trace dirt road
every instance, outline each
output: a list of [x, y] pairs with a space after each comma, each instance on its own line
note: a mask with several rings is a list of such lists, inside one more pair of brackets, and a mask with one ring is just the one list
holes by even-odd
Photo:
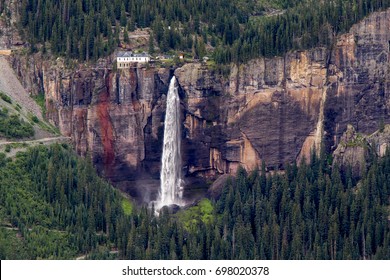
[[0, 146], [6, 145], [9, 144], [22, 144], [24, 143], [30, 145], [28, 144], [41, 143], [46, 144], [50, 144], [63, 141], [67, 141], [71, 139], [70, 137], [60, 136], [58, 137], [51, 137], [33, 140], [19, 141], [1, 141], [0, 139]]

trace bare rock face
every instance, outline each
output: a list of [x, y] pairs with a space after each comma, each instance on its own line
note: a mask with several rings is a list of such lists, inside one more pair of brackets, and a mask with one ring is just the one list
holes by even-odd
[[354, 177], [360, 177], [366, 170], [372, 161], [372, 157], [383, 157], [388, 152], [390, 152], [390, 125], [381, 125], [380, 129], [369, 135], [358, 133], [352, 125], [348, 125], [346, 130], [342, 136], [336, 149], [333, 153], [333, 165], [337, 164], [344, 171], [348, 171], [347, 168], [351, 168], [350, 171]]
[[320, 146], [322, 135], [322, 121], [321, 112], [326, 91], [326, 64], [328, 57], [327, 49], [317, 49], [307, 52], [298, 52], [290, 54], [283, 58], [253, 60], [248, 64], [238, 67], [233, 67], [230, 75], [227, 80], [208, 70], [200, 64], [187, 65], [174, 71], [187, 99], [185, 128], [187, 128], [188, 168], [189, 173], [202, 173], [206, 176], [212, 176], [216, 174], [235, 173], [240, 164], [250, 171], [261, 165], [261, 161], [265, 160], [269, 168], [282, 168], [286, 162], [292, 162], [304, 156], [308, 158], [311, 148], [316, 148], [316, 143]]
[[18, 10], [19, 8], [19, 1], [13, 0], [7, 0], [0, 3], [0, 50], [9, 49], [17, 47], [24, 44], [19, 35], [17, 30], [17, 23], [19, 16]]
[[[258, 60], [258, 66], [259, 72], [264, 74], [256, 79], [248, 78], [244, 68], [241, 75], [239, 68], [237, 74], [233, 73], [230, 79], [236, 80], [241, 84], [230, 88], [231, 95], [238, 99], [232, 101], [228, 113], [228, 123], [236, 127], [233, 131], [238, 130], [243, 136], [243, 140], [247, 139], [258, 154], [258, 158], [266, 161], [269, 167], [280, 168], [287, 162], [292, 162], [302, 156], [308, 157], [311, 148], [320, 143], [322, 126], [318, 126], [322, 109], [321, 104], [325, 97], [326, 67], [328, 52], [324, 49], [316, 49], [311, 51], [288, 54], [284, 59]], [[307, 149], [303, 149], [305, 141], [309, 141], [313, 144]], [[240, 100], [245, 104], [237, 108], [235, 104]], [[260, 166], [259, 161], [255, 163]]]
[[348, 125], [347, 129], [341, 138], [337, 148], [333, 153], [333, 165], [338, 165], [345, 173], [347, 170], [347, 168], [351, 168], [351, 172], [354, 177], [358, 177], [363, 174], [366, 170], [371, 150], [371, 147], [365, 136], [356, 132], [356, 131], [352, 125]]
[[388, 154], [390, 151], [390, 126], [388, 123], [387, 125], [381, 124], [379, 130], [368, 136], [368, 140], [371, 146], [375, 152], [379, 157], [385, 156], [387, 152]]
[[390, 18], [390, 10], [375, 13], [365, 19], [361, 23], [354, 25], [350, 32], [340, 37], [332, 53], [328, 73], [329, 87], [325, 113], [325, 128], [327, 132], [326, 144], [330, 148], [335, 148], [348, 124], [352, 124], [359, 133], [370, 134], [377, 130], [381, 123], [390, 123], [390, 70], [389, 66]]
[[227, 139], [222, 129], [220, 112], [222, 93], [223, 95], [222, 80], [218, 77], [199, 64], [188, 64], [178, 69], [174, 73], [181, 87], [181, 92], [184, 92], [184, 101], [185, 110], [183, 134], [183, 161], [187, 174], [200, 174], [204, 176], [214, 177], [217, 173], [224, 173], [225, 169], [224, 166], [219, 166], [219, 161], [214, 165], [214, 159], [218, 158], [219, 152], [218, 148]]
[[[138, 178], [148, 174], [157, 180], [159, 176], [166, 97], [169, 81], [173, 74], [177, 76], [182, 107], [182, 148], [184, 174], [191, 177], [214, 178], [222, 174], [235, 173], [240, 165], [249, 170], [256, 168], [264, 160], [269, 170], [283, 168], [286, 163], [299, 162], [304, 158], [308, 159], [313, 148], [318, 153], [322, 147], [334, 152], [349, 124], [353, 124], [357, 133], [368, 135], [390, 122], [390, 83], [389, 70], [390, 10], [373, 14], [354, 26], [349, 33], [339, 37], [331, 49], [322, 48], [290, 52], [284, 56], [270, 59], [260, 58], [239, 66], [232, 65], [230, 75], [226, 78], [201, 63], [187, 64], [175, 70], [141, 66], [119, 71], [111, 71], [112, 59], [102, 60], [92, 66], [79, 65], [74, 69], [67, 69], [61, 59], [51, 62], [35, 56], [26, 57], [16, 55], [12, 58], [12, 64], [27, 89], [33, 93], [44, 92], [46, 97], [47, 117], [60, 128], [62, 133], [72, 138], [78, 153], [91, 156], [99, 171], [114, 182]], [[381, 135], [380, 154], [388, 143], [385, 136]], [[345, 159], [348, 153], [360, 153], [346, 149], [341, 153]]]

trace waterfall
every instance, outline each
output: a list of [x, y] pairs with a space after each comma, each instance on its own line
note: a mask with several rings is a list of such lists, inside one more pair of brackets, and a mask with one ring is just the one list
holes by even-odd
[[180, 115], [180, 101], [176, 84], [176, 78], [172, 77], [169, 87], [167, 98], [166, 113], [164, 127], [163, 152], [162, 157], [162, 165], [160, 177], [161, 181], [160, 190], [160, 199], [159, 203], [161, 207], [165, 205], [175, 204], [180, 205], [182, 204], [183, 184], [181, 176], [181, 154], [180, 150], [181, 146]]

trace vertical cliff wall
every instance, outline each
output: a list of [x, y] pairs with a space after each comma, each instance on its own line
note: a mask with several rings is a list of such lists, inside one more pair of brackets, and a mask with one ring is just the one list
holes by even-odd
[[350, 33], [344, 35], [339, 38], [332, 52], [328, 77], [329, 81], [328, 100], [325, 113], [325, 125], [327, 133], [327, 146], [336, 147], [342, 134], [346, 131], [348, 124], [352, 124], [359, 133], [371, 134], [379, 128], [381, 123], [390, 123], [390, 68], [389, 60], [390, 38], [390, 11], [388, 11], [373, 14], [352, 28]]
[[86, 68], [71, 70], [64, 68], [60, 59], [55, 62], [44, 62], [38, 57], [14, 57], [13, 64], [15, 69], [23, 78], [26, 88], [33, 92], [44, 91], [46, 99], [47, 116], [60, 130], [64, 135], [71, 137], [77, 152], [82, 156], [90, 155], [99, 171], [105, 176], [114, 182], [136, 179], [143, 171], [158, 175], [161, 150], [160, 140], [166, 96], [170, 75], [170, 70], [139, 67], [115, 71], [111, 70], [111, 62], [106, 61], [102, 67]]
[[230, 76], [226, 81], [199, 65], [188, 65], [176, 70], [175, 72], [188, 100], [186, 126], [189, 130], [190, 142], [194, 139], [202, 139], [201, 145], [193, 144], [196, 148], [194, 155], [201, 155], [201, 158], [194, 156], [203, 163], [190, 162], [189, 170], [200, 171], [208, 168], [218, 173], [234, 173], [240, 164], [249, 170], [261, 165], [262, 159], [266, 162], [269, 168], [282, 168], [285, 163], [294, 161], [304, 156], [308, 157], [311, 149], [320, 146], [322, 131], [321, 112], [327, 89], [327, 63], [330, 53], [325, 49], [321, 48], [310, 51], [290, 53], [282, 58], [254, 60], [245, 65], [233, 67]]
[[[182, 108], [183, 135], [183, 168], [187, 176], [215, 177], [224, 173], [234, 173], [240, 164], [249, 170], [256, 168], [264, 160], [270, 170], [283, 168], [284, 164], [308, 158], [312, 149], [318, 152], [323, 144], [329, 151], [335, 149], [348, 124], [352, 124], [358, 133], [372, 133], [382, 124], [390, 123], [389, 66], [390, 10], [373, 14], [352, 28], [349, 33], [339, 37], [331, 49], [321, 48], [305, 51], [296, 51], [271, 59], [260, 58], [239, 66], [232, 66], [229, 77], [224, 77], [200, 63], [187, 64], [173, 71], [179, 82]], [[12, 59], [12, 64], [26, 87], [32, 92], [44, 92], [46, 97], [47, 117], [59, 127], [62, 133], [72, 137], [76, 150], [83, 155], [90, 154], [97, 168], [106, 176], [115, 182], [132, 179], [148, 174], [158, 179], [160, 165], [165, 101], [171, 70], [140, 66], [125, 70], [111, 71], [112, 60], [102, 61], [92, 67], [80, 65], [77, 69], [67, 70], [60, 59], [51, 62], [45, 61], [40, 57], [28, 57], [16, 55]]]

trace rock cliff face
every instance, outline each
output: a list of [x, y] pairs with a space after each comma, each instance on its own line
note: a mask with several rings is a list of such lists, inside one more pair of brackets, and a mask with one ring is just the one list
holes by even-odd
[[17, 31], [18, 11], [19, 1], [13, 0], [8, 0], [3, 3], [0, 3], [0, 49], [8, 49], [12, 47], [18, 46], [23, 44], [23, 43]]
[[312, 149], [318, 152], [322, 145], [330, 151], [336, 148], [348, 124], [352, 124], [358, 133], [369, 134], [378, 129], [380, 125], [390, 123], [390, 85], [389, 66], [390, 10], [373, 14], [352, 28], [349, 33], [339, 37], [331, 49], [317, 48], [312, 50], [291, 52], [282, 57], [253, 60], [244, 65], [232, 67], [229, 77], [223, 77], [200, 63], [187, 64], [174, 71], [141, 66], [125, 70], [115, 71], [109, 69], [113, 62], [109, 60], [98, 63], [95, 68], [81, 66], [75, 70], [64, 69], [61, 60], [43, 63], [41, 58], [14, 55], [12, 63], [24, 84], [32, 93], [45, 92], [48, 118], [57, 125], [64, 134], [72, 137], [77, 151], [83, 155], [90, 154], [98, 169], [114, 182], [140, 177], [144, 174], [150, 174], [157, 179], [159, 175], [165, 102], [170, 77], [174, 74], [178, 80], [182, 102], [183, 138], [183, 164], [186, 176], [215, 178], [219, 174], [234, 173], [240, 164], [249, 170], [257, 167], [263, 159], [270, 170], [283, 168], [284, 164], [308, 158]]
[[[304, 156], [308, 157], [312, 148], [320, 147], [322, 134], [322, 122], [321, 112], [324, 106], [323, 102], [326, 94], [327, 70], [327, 62], [329, 54], [326, 49], [316, 49], [311, 51], [290, 53], [283, 58], [267, 59], [258, 59], [239, 67], [233, 67], [230, 76], [227, 81], [223, 81], [212, 72], [203, 69], [201, 65], [188, 65], [176, 70], [175, 74], [187, 98], [187, 116], [185, 125], [189, 132], [189, 142], [194, 146], [194, 153], [190, 157], [198, 161], [188, 162], [190, 171], [210, 170], [210, 176], [214, 173], [234, 173], [240, 164], [249, 170], [261, 165], [262, 159], [266, 162], [269, 168], [282, 168], [286, 162], [292, 162]], [[202, 139], [201, 144], [193, 143], [193, 139]]]
[[171, 74], [169, 69], [156, 69], [141, 67], [117, 71], [110, 70], [111, 62], [107, 61], [102, 62], [103, 67], [89, 68], [82, 68], [71, 71], [64, 68], [61, 60], [57, 60], [55, 65], [50, 62], [42, 62], [41, 58], [34, 57], [26, 58], [14, 56], [13, 65], [19, 75], [24, 77], [25, 87], [33, 92], [44, 91], [46, 98], [47, 116], [60, 130], [65, 136], [71, 136], [76, 150], [80, 154], [84, 156], [89, 154], [97, 168], [102, 174], [114, 182], [136, 179], [142, 172], [155, 174], [159, 172], [159, 162], [161, 151], [160, 138], [162, 133], [165, 102], [165, 98]]
[[366, 171], [366, 164], [370, 162], [370, 157], [373, 153], [373, 150], [367, 138], [361, 134], [357, 133], [352, 125], [348, 125], [347, 129], [341, 138], [338, 146], [334, 152], [334, 159], [333, 164], [337, 164], [342, 170], [346, 171], [349, 167], [351, 172], [354, 177], [358, 177]]
[[346, 129], [348, 124], [352, 124], [359, 133], [370, 134], [379, 129], [380, 125], [390, 122], [390, 75], [389, 60], [390, 38], [390, 11], [373, 14], [352, 28], [349, 34], [342, 35], [337, 42], [331, 56], [328, 79], [329, 83], [328, 98], [325, 111], [325, 128], [327, 132], [327, 145], [333, 147], [337, 145], [341, 136]]

